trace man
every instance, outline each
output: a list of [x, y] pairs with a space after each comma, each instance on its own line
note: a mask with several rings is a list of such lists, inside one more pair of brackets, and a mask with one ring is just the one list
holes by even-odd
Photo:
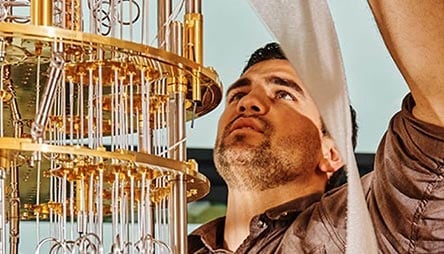
[[[297, 72], [284, 57], [279, 56], [280, 51], [276, 44], [271, 44], [253, 54], [242, 76], [228, 89], [225, 110], [220, 118], [214, 158], [218, 171], [227, 183], [229, 191], [226, 217], [210, 222], [193, 232], [189, 238], [189, 253], [341, 253], [345, 252], [346, 186], [323, 194], [330, 175], [342, 167], [343, 162], [334, 142], [325, 128], [317, 108], [300, 79]], [[410, 0], [372, 0], [370, 4], [386, 44], [404, 76], [411, 91], [404, 99], [401, 111], [394, 116], [377, 152], [374, 171], [362, 179], [366, 199], [375, 230], [379, 250], [383, 253], [444, 253], [444, 245], [444, 140], [444, 43], [443, 28], [444, 2], [439, 0], [422, 1]]]

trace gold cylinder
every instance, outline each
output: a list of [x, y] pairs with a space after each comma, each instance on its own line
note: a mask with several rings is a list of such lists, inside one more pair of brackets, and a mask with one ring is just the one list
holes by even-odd
[[202, 14], [198, 13], [185, 13], [184, 30], [184, 38], [183, 55], [184, 57], [193, 61], [199, 64], [203, 64], [203, 18]]
[[200, 72], [198, 71], [193, 71], [192, 82], [192, 100], [200, 106], [201, 104], [202, 97], [200, 85], [201, 85], [200, 80]]
[[52, 0], [32, 0], [31, 3], [31, 25], [48, 26], [52, 26], [53, 13], [53, 9]]

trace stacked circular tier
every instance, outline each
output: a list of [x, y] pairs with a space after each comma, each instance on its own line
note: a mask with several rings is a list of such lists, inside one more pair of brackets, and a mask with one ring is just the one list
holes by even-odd
[[113, 251], [134, 249], [138, 251], [153, 249], [175, 253], [174, 229], [170, 224], [179, 222], [174, 220], [177, 193], [174, 189], [178, 179], [183, 179], [188, 202], [208, 194], [210, 184], [206, 177], [197, 171], [197, 163], [182, 156], [186, 138], [183, 133], [185, 120], [192, 120], [209, 112], [219, 104], [222, 96], [222, 88], [215, 71], [196, 62], [161, 49], [115, 38], [54, 27], [2, 22], [0, 26], [0, 54], [1, 72], [0, 97], [0, 157], [2, 197], [2, 216], [8, 214], [12, 239], [19, 236], [18, 220], [29, 220], [49, 221], [53, 230], [38, 233], [36, 244], [43, 254], [44, 245], [69, 253], [82, 250], [100, 253], [104, 240], [103, 224], [108, 221], [112, 224], [111, 247]]

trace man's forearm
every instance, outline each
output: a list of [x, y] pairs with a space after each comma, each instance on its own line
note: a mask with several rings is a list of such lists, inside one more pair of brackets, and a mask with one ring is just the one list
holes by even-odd
[[432, 123], [436, 125], [444, 126], [444, 0], [369, 0], [373, 12], [384, 40], [389, 50], [400, 70], [407, 82], [417, 104], [413, 112], [415, 116], [421, 120]]

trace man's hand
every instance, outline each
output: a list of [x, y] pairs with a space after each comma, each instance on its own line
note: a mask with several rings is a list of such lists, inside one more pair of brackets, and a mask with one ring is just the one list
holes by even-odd
[[413, 113], [418, 119], [440, 126], [444, 126], [444, 0], [369, 0], [373, 12], [377, 22], [380, 31], [391, 54], [408, 84], [416, 103]]

